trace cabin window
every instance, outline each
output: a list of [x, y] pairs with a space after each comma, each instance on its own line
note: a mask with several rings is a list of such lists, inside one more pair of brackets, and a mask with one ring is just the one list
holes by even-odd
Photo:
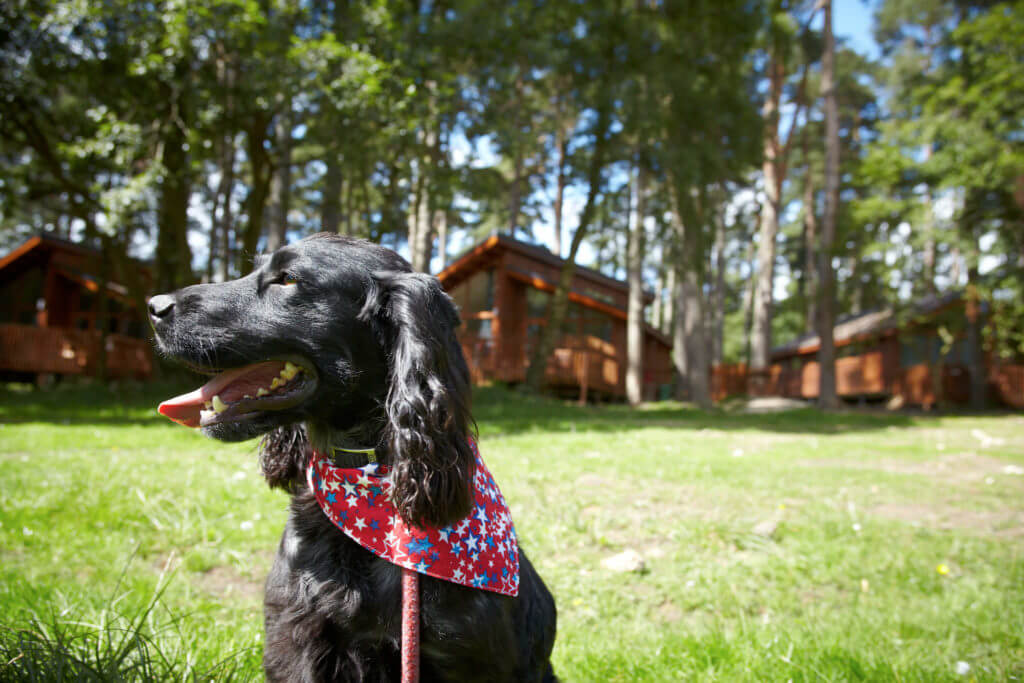
[[527, 287], [526, 293], [528, 313], [528, 317], [533, 318], [543, 318], [547, 315], [549, 303], [551, 299], [551, 294], [545, 291], [532, 287]]
[[463, 283], [454, 288], [450, 294], [462, 313], [466, 314], [492, 310], [494, 306], [494, 269], [476, 273]]
[[490, 319], [471, 318], [464, 321], [465, 326], [468, 334], [479, 339], [488, 340], [493, 339], [492, 320]]
[[583, 325], [583, 334], [593, 336], [608, 342], [612, 342], [612, 332], [613, 326], [611, 318], [609, 316], [592, 311], [588, 311], [588, 315], [584, 318]]
[[939, 339], [935, 336], [919, 334], [913, 335], [905, 334], [900, 336], [900, 362], [902, 367], [907, 367], [923, 363], [929, 363], [938, 357], [939, 347]]

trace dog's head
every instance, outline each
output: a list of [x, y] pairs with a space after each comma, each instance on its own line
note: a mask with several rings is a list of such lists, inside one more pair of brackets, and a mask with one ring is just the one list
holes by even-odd
[[412, 272], [407, 262], [390, 250], [367, 241], [321, 234], [282, 248], [261, 259], [253, 273], [231, 282], [194, 286], [150, 299], [149, 308], [157, 349], [167, 357], [214, 377], [201, 388], [162, 403], [160, 411], [170, 418], [226, 442], [251, 438], [281, 427], [305, 422], [315, 434], [359, 433], [372, 437], [383, 461], [393, 467], [394, 499], [401, 516], [411, 523], [445, 524], [469, 513], [474, 459], [467, 440], [473, 425], [469, 410], [469, 373], [454, 333], [459, 323], [456, 308], [435, 278]]

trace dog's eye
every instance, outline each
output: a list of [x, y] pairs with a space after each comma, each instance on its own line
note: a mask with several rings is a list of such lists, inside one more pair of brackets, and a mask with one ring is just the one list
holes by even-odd
[[269, 283], [284, 286], [289, 286], [297, 284], [299, 280], [289, 273], [281, 272]]

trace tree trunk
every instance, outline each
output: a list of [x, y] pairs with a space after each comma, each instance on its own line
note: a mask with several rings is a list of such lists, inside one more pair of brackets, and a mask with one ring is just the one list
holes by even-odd
[[832, 265], [832, 254], [837, 225], [839, 194], [839, 147], [838, 112], [835, 79], [835, 43], [832, 24], [832, 0], [824, 0], [824, 51], [822, 59], [822, 90], [825, 102], [825, 205], [819, 256], [819, 292], [818, 331], [820, 342], [818, 357], [820, 369], [819, 403], [822, 408], [829, 410], [838, 409], [839, 403], [836, 388], [834, 339], [835, 311], [836, 304], [834, 271]]
[[664, 293], [665, 287], [663, 266], [658, 266], [655, 284], [654, 299], [652, 303], [651, 325], [657, 330], [661, 331], [665, 312], [664, 301]]
[[700, 224], [696, 214], [689, 203], [691, 199], [683, 195], [676, 180], [670, 176], [669, 185], [673, 223], [680, 249], [683, 267], [680, 273], [684, 313], [682, 322], [684, 341], [682, 348], [687, 356], [688, 379], [690, 399], [703, 409], [711, 406], [710, 391], [710, 382], [705, 332], [702, 272], [703, 253], [700, 237]]
[[[925, 197], [925, 215], [923, 223], [925, 234], [925, 242], [923, 252], [923, 283], [922, 292], [925, 297], [935, 296], [936, 290], [935, 285], [936, 241], [935, 236], [936, 232], [935, 227], [934, 205], [931, 191], [927, 190]], [[931, 158], [933, 151], [933, 145], [929, 144], [925, 147], [924, 159], [925, 163]]]
[[287, 102], [275, 122], [275, 135], [278, 145], [278, 155], [270, 186], [270, 199], [267, 215], [267, 251], [272, 252], [287, 243], [288, 214], [290, 206], [292, 142], [291, 134], [292, 124], [291, 103]]
[[672, 358], [675, 371], [675, 389], [674, 393], [676, 400], [685, 400], [690, 397], [689, 384], [689, 354], [687, 348], [687, 338], [685, 326], [686, 312], [686, 299], [683, 289], [684, 277], [680, 271], [683, 267], [681, 259], [676, 259], [671, 267], [674, 281], [671, 289], [674, 312], [671, 323], [673, 343], [672, 352]]
[[627, 264], [628, 296], [627, 327], [627, 362], [625, 382], [627, 399], [631, 405], [639, 405], [643, 400], [643, 387], [644, 295], [642, 274], [645, 248], [644, 221], [645, 213], [646, 171], [641, 163], [637, 163], [633, 181], [631, 209], [629, 219], [629, 224]]
[[188, 156], [184, 147], [186, 140], [179, 120], [171, 120], [166, 125], [163, 152], [163, 161], [165, 176], [162, 182], [158, 213], [158, 234], [155, 257], [156, 263], [156, 279], [155, 286], [159, 292], [168, 292], [192, 283], [191, 252], [187, 237], [188, 221], [187, 211], [190, 195], [190, 183], [188, 175]]
[[784, 68], [778, 57], [773, 55], [769, 69], [769, 90], [762, 111], [765, 122], [764, 139], [764, 160], [762, 166], [765, 198], [761, 208], [760, 242], [758, 246], [758, 265], [751, 334], [750, 363], [752, 369], [758, 370], [767, 368], [770, 362], [772, 339], [772, 305], [778, 217], [782, 179], [779, 140], [779, 108], [784, 78]]
[[[668, 335], [672, 334], [676, 308], [675, 304], [676, 298], [676, 269], [672, 264], [675, 260], [669, 257], [669, 267], [667, 267], [665, 289], [667, 301], [664, 306], [660, 329], [664, 334]], [[671, 250], [668, 255], [671, 257]]]
[[567, 183], [565, 168], [567, 153], [567, 135], [563, 128], [562, 120], [556, 122], [556, 140], [557, 158], [556, 191], [554, 205], [554, 253], [561, 258], [562, 252], [562, 227], [564, 194]]
[[327, 161], [324, 182], [324, 191], [322, 211], [322, 229], [327, 232], [334, 233], [340, 233], [340, 198], [343, 180], [341, 162], [336, 153], [331, 153]]
[[716, 217], [715, 246], [715, 261], [714, 268], [715, 278], [712, 318], [712, 336], [711, 359], [712, 365], [722, 364], [724, 355], [724, 327], [725, 305], [725, 230], [724, 217], [720, 211]]
[[805, 307], [804, 328], [808, 333], [818, 328], [818, 268], [817, 264], [818, 242], [818, 218], [814, 198], [814, 176], [809, 158], [807, 144], [807, 128], [805, 127], [801, 139], [807, 169], [804, 173], [804, 276], [802, 285]]
[[243, 276], [253, 270], [253, 263], [264, 223], [263, 216], [269, 192], [269, 185], [273, 170], [264, 147], [268, 124], [267, 115], [263, 112], [256, 112], [253, 117], [248, 135], [247, 150], [251, 172], [251, 187], [246, 200], [246, 208], [248, 221], [242, 237], [242, 248], [238, 254], [237, 269]]
[[601, 188], [601, 176], [607, 151], [611, 113], [611, 102], [604, 100], [599, 107], [595, 130], [596, 140], [588, 171], [588, 195], [570, 246], [569, 251], [560, 273], [559, 281], [548, 308], [548, 324], [542, 327], [526, 375], [526, 389], [539, 393], [545, 376], [548, 359], [563, 325], [568, 305], [568, 295], [575, 272], [577, 254], [595, 213], [598, 195]]
[[219, 282], [223, 282], [229, 279], [230, 275], [231, 252], [232, 212], [232, 194], [235, 178], [235, 143], [234, 134], [224, 136], [224, 155], [218, 193], [222, 195], [222, 203], [221, 216], [218, 220], [219, 226], [217, 231], [220, 244], [216, 275]]
[[971, 257], [968, 264], [968, 283], [966, 291], [965, 311], [967, 323], [966, 342], [967, 365], [970, 385], [969, 404], [972, 409], [979, 410], [985, 408], [987, 401], [987, 382], [982, 341], [982, 322], [980, 300], [978, 286], [979, 276], [977, 252], [977, 241], [971, 244]]
[[754, 276], [754, 267], [753, 263], [754, 255], [754, 243], [749, 241], [745, 257], [745, 261], [750, 271], [744, 293], [742, 304], [742, 312], [744, 336], [744, 341], [743, 345], [745, 362], [749, 367], [751, 363], [752, 329], [752, 312], [756, 286], [756, 279]]
[[[219, 182], [218, 188], [214, 190], [213, 202], [210, 212], [210, 222], [208, 238], [208, 249], [207, 262], [203, 279], [204, 283], [214, 282], [214, 272], [219, 245], [218, 236], [218, 221], [217, 217], [220, 211], [221, 194], [219, 190]], [[216, 162], [221, 165], [224, 156], [224, 144], [222, 139], [216, 143]], [[221, 180], [224, 172], [223, 165], [220, 166]]]
[[437, 210], [434, 215], [435, 221], [435, 226], [438, 238], [439, 272], [447, 267], [447, 253], [448, 227], [447, 212], [443, 210]]

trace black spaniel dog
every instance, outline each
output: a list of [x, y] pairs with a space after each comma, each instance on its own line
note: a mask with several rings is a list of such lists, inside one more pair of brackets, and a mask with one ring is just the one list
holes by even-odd
[[[291, 493], [290, 515], [265, 588], [265, 669], [270, 681], [395, 681], [400, 677], [401, 569], [352, 541], [326, 516], [309, 485], [305, 471], [313, 451], [334, 453], [337, 466], [360, 467], [368, 462], [361, 450], [372, 447], [379, 462], [390, 469], [391, 499], [403, 522], [440, 529], [470, 514], [475, 461], [468, 439], [473, 434], [468, 370], [455, 334], [460, 318], [436, 278], [416, 273], [393, 251], [363, 240], [320, 233], [261, 258], [252, 274], [230, 282], [192, 286], [150, 299], [149, 310], [158, 350], [167, 357], [213, 377], [203, 388], [165, 402], [160, 412], [215, 438], [231, 442], [263, 435], [260, 462], [269, 484]], [[520, 549], [520, 584], [515, 598], [421, 575], [421, 681], [555, 681], [549, 659], [555, 637], [556, 611], [552, 595]]]

